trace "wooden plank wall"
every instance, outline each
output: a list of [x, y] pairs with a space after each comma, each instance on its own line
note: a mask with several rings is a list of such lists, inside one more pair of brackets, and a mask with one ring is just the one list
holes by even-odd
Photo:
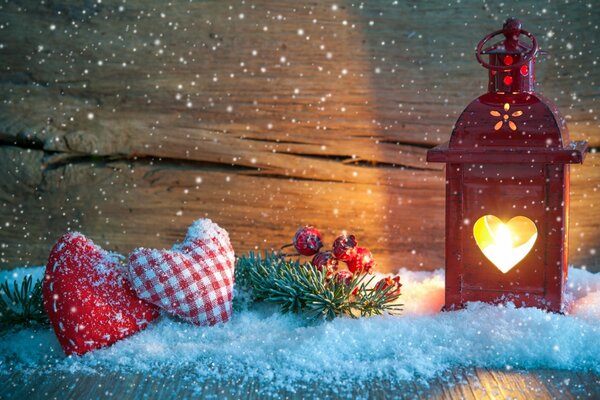
[[[2, 2], [0, 9], [0, 268], [43, 264], [54, 241], [66, 230], [78, 229], [108, 248], [125, 253], [137, 245], [168, 247], [184, 235], [185, 227], [196, 218], [208, 216], [229, 230], [238, 253], [288, 243], [297, 226], [315, 223], [331, 241], [343, 228], [356, 234], [361, 242], [371, 248], [384, 271], [401, 267], [432, 269], [443, 265], [444, 180], [442, 166], [425, 162], [426, 149], [448, 139], [454, 121], [470, 100], [484, 92], [487, 73], [474, 61], [474, 46], [483, 35], [500, 27], [507, 16], [520, 16], [550, 54], [540, 59], [537, 73], [542, 93], [556, 102], [566, 116], [574, 139], [588, 139], [594, 148], [600, 147], [600, 126], [597, 115], [600, 92], [600, 37], [598, 26], [600, 7], [588, 1], [555, 2], [411, 1], [200, 1], [61, 1]], [[571, 262], [600, 271], [596, 250], [599, 242], [600, 158], [592, 153], [583, 165], [572, 168]]]

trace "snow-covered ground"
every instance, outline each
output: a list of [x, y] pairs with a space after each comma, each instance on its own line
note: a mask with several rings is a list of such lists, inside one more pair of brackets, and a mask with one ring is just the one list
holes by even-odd
[[[474, 302], [464, 311], [439, 313], [443, 300], [443, 271], [427, 272], [401, 271], [405, 309], [403, 316], [387, 316], [356, 320], [344, 318], [308, 326], [299, 316], [279, 314], [267, 306], [236, 313], [229, 323], [211, 328], [194, 326], [164, 316], [146, 330], [107, 348], [90, 353], [82, 357], [65, 357], [50, 329], [37, 330], [25, 329], [0, 337], [0, 375], [13, 371], [38, 369], [92, 373], [97, 370], [134, 371], [150, 374], [174, 374], [181, 369], [197, 378], [247, 378], [264, 380], [276, 386], [302, 381], [334, 383], [351, 378], [354, 383], [376, 377], [385, 377], [393, 381], [440, 376], [452, 368], [475, 366], [507, 369], [552, 368], [600, 372], [600, 273], [595, 274], [571, 267], [569, 282], [569, 306], [567, 315], [550, 314], [536, 309], [517, 309], [511, 306], [494, 306]], [[21, 278], [24, 273], [42, 274], [42, 268], [8, 271], [0, 273], [0, 282], [7, 278]]]

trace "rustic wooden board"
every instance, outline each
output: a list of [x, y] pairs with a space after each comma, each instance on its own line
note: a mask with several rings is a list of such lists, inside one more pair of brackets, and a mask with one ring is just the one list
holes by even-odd
[[517, 400], [548, 399], [580, 399], [600, 397], [600, 376], [578, 372], [544, 370], [524, 371], [505, 371], [481, 369], [466, 370], [460, 369], [432, 381], [416, 380], [397, 385], [384, 380], [375, 380], [365, 388], [348, 381], [345, 392], [318, 385], [304, 385], [289, 389], [276, 390], [252, 380], [226, 381], [185, 379], [185, 374], [160, 378], [137, 374], [101, 373], [97, 375], [73, 374], [46, 374], [39, 372], [27, 377], [15, 372], [4, 386], [3, 399], [92, 399], [117, 398], [121, 399], [206, 398], [228, 399], [233, 398], [253, 399], [266, 397], [292, 399], [319, 398], [389, 398], [412, 399], [513, 399]]
[[[183, 239], [186, 226], [197, 217], [209, 216], [229, 230], [237, 251], [270, 248], [289, 241], [299, 218], [306, 222], [329, 228], [324, 231], [326, 237], [332, 240], [339, 229], [349, 226], [376, 255], [382, 270], [393, 271], [402, 266], [424, 269], [443, 267], [443, 228], [444, 196], [443, 172], [425, 174], [421, 171], [404, 171], [403, 180], [394, 185], [282, 179], [262, 176], [251, 170], [171, 162], [98, 160], [94, 162], [72, 163], [58, 166], [47, 164], [42, 151], [6, 146], [0, 149], [0, 159], [10, 162], [7, 171], [16, 171], [0, 182], [0, 197], [3, 207], [11, 216], [8, 226], [2, 226], [5, 265], [21, 265], [29, 263], [44, 263], [51, 246], [62, 232], [72, 229], [83, 231], [104, 247], [125, 253], [137, 246], [168, 246]], [[600, 183], [600, 158], [591, 154], [586, 165], [574, 168], [572, 179], [572, 220], [571, 261], [581, 265], [591, 258], [590, 269], [599, 270], [589, 250], [590, 245], [599, 241], [598, 230], [600, 191], [588, 189], [591, 182]], [[396, 175], [403, 171], [367, 170], [363, 173]], [[10, 193], [22, 193], [19, 198]]]
[[[599, 97], [598, 7], [586, 7], [587, 2], [562, 4], [507, 2], [502, 6], [470, 2], [449, 7], [446, 2], [369, 2], [365, 4], [328, 1], [301, 4], [293, 1], [228, 2], [144, 1], [91, 3], [66, 0], [43, 3], [31, 1], [0, 4], [0, 268], [43, 263], [53, 242], [67, 229], [79, 229], [110, 249], [126, 252], [139, 245], [168, 247], [183, 236], [185, 228], [193, 219], [207, 215], [229, 230], [237, 252], [285, 244], [299, 225], [310, 222], [324, 229], [330, 241], [341, 229], [349, 229], [374, 251], [384, 271], [404, 267], [431, 269], [443, 266], [443, 174], [440, 165], [425, 163], [426, 149], [446, 139], [460, 111], [486, 86], [486, 73], [474, 62], [473, 51], [478, 38], [500, 26], [507, 15], [520, 15], [551, 54], [539, 62], [538, 75], [542, 91], [564, 111], [574, 139], [587, 139], [595, 147], [600, 146], [600, 127], [595, 113]], [[600, 214], [597, 207], [599, 178], [597, 156], [591, 156], [583, 167], [573, 167], [572, 201], [571, 262], [600, 271], [595, 249], [599, 242]]]

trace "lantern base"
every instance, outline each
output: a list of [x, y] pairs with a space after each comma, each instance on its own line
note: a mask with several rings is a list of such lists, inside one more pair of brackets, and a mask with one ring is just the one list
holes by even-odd
[[[478, 293], [465, 293], [465, 296], [459, 301], [449, 301], [446, 298], [446, 303], [441, 310], [442, 312], [457, 311], [467, 308], [467, 303], [474, 302], [482, 302], [494, 305], [511, 304], [516, 308], [526, 308], [528, 307], [541, 309], [550, 312], [564, 315], [562, 299], [550, 300], [540, 295], [530, 294], [517, 294], [507, 293], [500, 296], [496, 293], [476, 292]], [[471, 294], [472, 298], [468, 295]]]
[[447, 312], [458, 311], [462, 310], [466, 308], [467, 307], [463, 304], [464, 305], [457, 305], [459, 306], [453, 305], [447, 306], [445, 305], [442, 307], [440, 311], [443, 312]]
[[[460, 311], [466, 309], [466, 304], [461, 304], [463, 305], [457, 305], [459, 306], [452, 305], [448, 307], [445, 304], [440, 310], [440, 312], [449, 312]], [[542, 307], [541, 307], [536, 306], [531, 308], [538, 308], [543, 310], [546, 311], [554, 313], [554, 314], [565, 315], [565, 311], [558, 311], [549, 309]], [[529, 307], [531, 306], [516, 306], [516, 308], [520, 308]]]

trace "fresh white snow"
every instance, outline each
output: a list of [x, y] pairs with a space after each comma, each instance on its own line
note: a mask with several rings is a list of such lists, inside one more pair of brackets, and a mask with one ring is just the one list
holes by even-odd
[[[0, 375], [16, 370], [29, 371], [37, 369], [92, 373], [98, 370], [133, 371], [149, 374], [173, 374], [180, 370], [196, 378], [256, 378], [277, 386], [314, 381], [334, 384], [350, 378], [357, 383], [379, 376], [394, 381], [441, 376], [452, 368], [474, 366], [507, 369], [551, 368], [600, 372], [600, 273], [595, 274], [571, 267], [568, 287], [569, 307], [566, 315], [547, 313], [537, 309], [517, 309], [510, 305], [500, 307], [474, 302], [466, 310], [443, 313], [438, 312], [443, 303], [443, 271], [417, 272], [402, 269], [403, 294], [400, 299], [406, 308], [401, 316], [387, 316], [353, 320], [346, 318], [310, 325], [299, 316], [279, 314], [273, 307], [263, 306], [235, 313], [229, 323], [213, 327], [197, 327], [165, 316], [145, 330], [110, 347], [93, 352], [81, 357], [65, 357], [51, 330], [23, 329], [0, 337]], [[1, 272], [0, 280], [20, 278], [27, 272], [39, 277], [43, 272], [41, 267]]]

